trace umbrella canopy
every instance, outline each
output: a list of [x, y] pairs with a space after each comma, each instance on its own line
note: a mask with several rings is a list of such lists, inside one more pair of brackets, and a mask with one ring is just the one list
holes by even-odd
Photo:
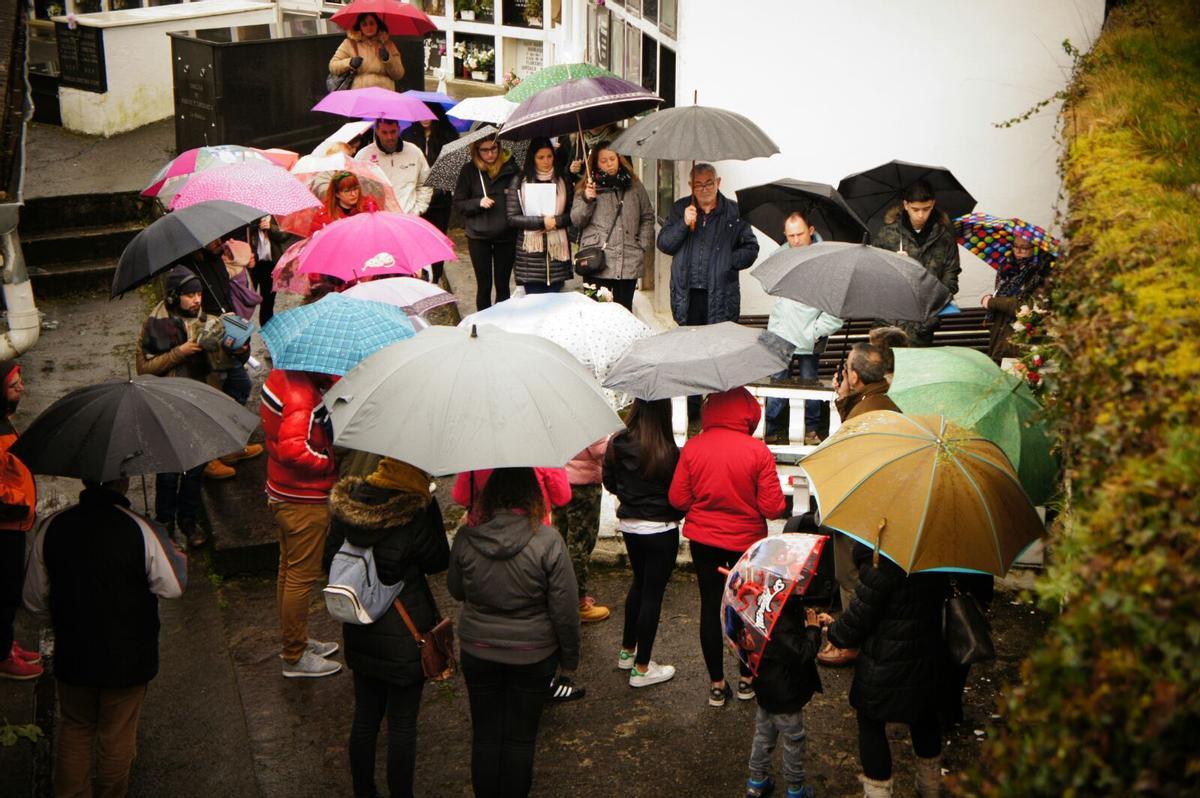
[[190, 149], [170, 161], [157, 172], [149, 185], [141, 192], [141, 196], [156, 197], [173, 195], [190, 175], [213, 167], [238, 163], [253, 162], [278, 165], [277, 161], [268, 153], [257, 149], [235, 145], [217, 145]]
[[227, 200], [259, 209], [260, 215], [269, 214], [276, 216], [280, 228], [304, 235], [310, 226], [312, 214], [320, 207], [320, 203], [302, 183], [287, 171], [276, 166], [254, 163], [242, 163], [210, 169], [193, 176], [173, 198], [170, 206], [176, 211], [198, 203], [213, 200]]
[[890, 411], [874, 411], [850, 420], [799, 463], [812, 484], [822, 524], [839, 530], [878, 550], [908, 572], [935, 570], [961, 570], [1004, 575], [1022, 551], [1043, 534], [1043, 525], [1003, 451], [993, 443], [938, 416], [908, 416]]
[[724, 391], [764, 378], [785, 368], [790, 360], [794, 345], [775, 334], [743, 326], [732, 321], [702, 326], [682, 326], [635, 342], [610, 370], [603, 386], [645, 400], [651, 400]]
[[398, 0], [356, 0], [332, 15], [332, 21], [345, 29], [352, 29], [360, 14], [371, 13], [382, 19], [391, 36], [423, 36], [436, 30], [436, 26], [428, 16], [412, 5]]
[[518, 104], [524, 102], [540, 92], [570, 80], [593, 77], [619, 77], [611, 71], [588, 63], [570, 63], [553, 65], [542, 69], [521, 80], [519, 84], [508, 91], [504, 98], [511, 103]]
[[737, 190], [736, 197], [742, 218], [780, 244], [785, 241], [784, 224], [788, 216], [794, 212], [801, 212], [810, 225], [814, 225], [825, 241], [861, 242], [868, 229], [833, 186], [785, 178], [774, 182]]
[[[495, 127], [489, 125], [462, 136], [458, 139], [445, 145], [429, 171], [424, 185], [443, 190], [452, 191], [456, 188], [457, 180], [464, 166], [470, 162], [470, 145], [477, 141], [495, 136], [498, 132]], [[528, 149], [528, 141], [504, 142], [505, 147], [510, 150], [519, 168], [524, 163]]]
[[391, 344], [414, 336], [414, 330], [405, 313], [399, 308], [377, 302], [349, 299], [339, 294], [329, 294], [316, 302], [275, 314], [261, 331], [262, 338], [271, 354], [274, 366], [278, 368], [342, 376], [371, 354]]
[[634, 122], [613, 142], [612, 149], [621, 154], [650, 159], [707, 161], [742, 160], [758, 157], [768, 157], [779, 152], [779, 146], [755, 124], [744, 116], [724, 109], [693, 105], [662, 110]]
[[222, 392], [194, 379], [146, 376], [85, 387], [72, 391], [41, 413], [20, 437], [10, 450], [35, 473], [57, 475], [102, 482], [139, 474], [177, 473], [242, 449], [260, 420]]
[[329, 275], [348, 281], [384, 275], [414, 274], [430, 264], [456, 259], [453, 242], [432, 224], [421, 217], [407, 214], [383, 212], [365, 212], [337, 220], [314, 233], [308, 244], [298, 252], [296, 274], [315, 273]]
[[138, 233], [123, 250], [114, 275], [110, 296], [115, 297], [147, 282], [185, 256], [237, 229], [253, 223], [265, 214], [259, 209], [235, 202], [217, 200], [198, 203], [161, 217]]
[[471, 124], [469, 120], [450, 116], [448, 110], [458, 104], [458, 100], [444, 93], [432, 91], [422, 91], [409, 89], [402, 94], [421, 101], [437, 115], [436, 107], [447, 113], [447, 120], [457, 132], [462, 133], [470, 129]]
[[343, 297], [379, 302], [401, 308], [409, 316], [420, 316], [434, 308], [457, 303], [456, 297], [438, 286], [420, 279], [397, 277], [358, 283], [341, 293]]
[[307, 275], [301, 275], [297, 273], [297, 260], [311, 239], [305, 238], [290, 245], [280, 257], [272, 271], [272, 286], [275, 291], [279, 291], [307, 296], [311, 286], [311, 281]]
[[[651, 329], [625, 308], [615, 303], [594, 301], [576, 291], [556, 294], [530, 295], [509, 299], [466, 317], [458, 326], [469, 329], [473, 325], [490, 324], [507, 331], [537, 335], [558, 344], [588, 368], [598, 381], [603, 381], [613, 366], [634, 342], [652, 336]], [[624, 397], [606, 388], [606, 397], [612, 407], [618, 408], [627, 403]]]
[[934, 190], [938, 209], [952, 218], [970, 212], [977, 202], [946, 167], [925, 165], [895, 160], [866, 171], [848, 175], [839, 182], [838, 191], [850, 206], [874, 233], [883, 226], [883, 217], [887, 210], [899, 203], [906, 188], [918, 180], [926, 180]]
[[895, 349], [895, 375], [888, 395], [905, 413], [944, 416], [954, 423], [976, 432], [1000, 447], [1016, 469], [1022, 486], [1035, 504], [1042, 504], [1056, 492], [1057, 468], [1051, 453], [1051, 441], [1039, 418], [1042, 409], [1025, 380], [1002, 370], [983, 353], [962, 347]]
[[1014, 238], [1018, 236], [1029, 239], [1040, 252], [1053, 258], [1058, 258], [1062, 242], [1052, 236], [1043, 228], [1016, 218], [1004, 218], [982, 213], [971, 213], [953, 219], [959, 244], [983, 260], [994, 269], [999, 268], [1009, 256]]
[[312, 110], [358, 119], [386, 119], [406, 123], [436, 119], [436, 114], [422, 101], [410, 95], [373, 86], [371, 87], [331, 92], [315, 105]]
[[602, 76], [569, 80], [540, 91], [521, 103], [505, 123], [500, 132], [501, 137], [511, 139], [527, 139], [556, 136], [609, 124], [651, 109], [660, 104], [663, 100], [637, 84], [614, 77]]
[[508, 100], [505, 96], [498, 95], [485, 97], [471, 97], [464, 99], [446, 111], [449, 117], [460, 119], [485, 122], [498, 125], [504, 123], [517, 107], [517, 103]]
[[756, 675], [763, 655], [785, 604], [793, 595], [800, 596], [806, 592], [817, 569], [821, 553], [829, 538], [824, 535], [786, 533], [762, 539], [753, 545], [743, 554], [729, 571], [722, 596], [721, 611], [722, 625], [726, 640], [740, 660]]
[[866, 245], [840, 242], [821, 242], [805, 247], [779, 250], [751, 272], [769, 294], [795, 300], [844, 319], [878, 318], [922, 321], [935, 315], [950, 299], [947, 289], [916, 261], [906, 255]]
[[381, 209], [401, 213], [401, 208], [395, 196], [390, 180], [378, 165], [363, 161], [358, 161], [340, 153], [326, 156], [307, 155], [299, 159], [291, 169], [291, 173], [301, 180], [318, 199], [324, 199], [327, 195], [330, 182], [334, 176], [346, 172], [355, 176], [364, 195], [373, 198]]
[[559, 467], [593, 442], [620, 428], [622, 423], [607, 403], [593, 376], [562, 348], [537, 336], [509, 333], [490, 326], [468, 329], [433, 326], [412, 340], [390, 347], [369, 358], [326, 393], [324, 403], [329, 408], [337, 444], [402, 460], [437, 475], [495, 467]]

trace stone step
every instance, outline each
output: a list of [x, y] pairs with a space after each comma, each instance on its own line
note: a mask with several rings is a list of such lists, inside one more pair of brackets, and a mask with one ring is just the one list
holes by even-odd
[[116, 223], [81, 227], [63, 227], [53, 230], [28, 233], [23, 230], [19, 232], [24, 256], [28, 266], [41, 266], [110, 259], [118, 259], [128, 244], [145, 226], [139, 221], [121, 221]]
[[136, 191], [114, 193], [86, 194], [33, 198], [26, 201], [21, 210], [19, 228], [22, 238], [45, 232], [52, 232], [68, 228], [80, 228], [128, 223], [140, 221], [148, 222], [153, 201], [141, 198]]
[[112, 257], [63, 263], [52, 263], [41, 265], [29, 265], [28, 270], [34, 286], [36, 296], [60, 296], [90, 292], [100, 289], [108, 291], [111, 287], [117, 263], [117, 258]]

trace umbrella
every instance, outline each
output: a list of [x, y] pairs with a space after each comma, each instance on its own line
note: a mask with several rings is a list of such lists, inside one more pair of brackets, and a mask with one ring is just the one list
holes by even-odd
[[651, 400], [724, 391], [747, 384], [784, 369], [790, 360], [794, 345], [775, 334], [743, 326], [733, 322], [722, 322], [718, 324], [679, 327], [635, 342], [610, 370], [603, 386], [645, 400]]
[[1042, 522], [1002, 450], [991, 442], [938, 416], [908, 416], [890, 411], [874, 411], [850, 420], [799, 463], [812, 485], [822, 524], [839, 530], [882, 553], [909, 573], [936, 569], [973, 571], [1003, 576], [1022, 551], [1043, 534]]
[[458, 133], [469, 131], [471, 124], [470, 120], [454, 117], [448, 114], [449, 109], [457, 105], [459, 101], [444, 93], [427, 91], [409, 90], [402, 93], [423, 102], [437, 115], [436, 107], [447, 114], [447, 120]]
[[519, 84], [508, 91], [504, 98], [511, 103], [518, 104], [524, 102], [540, 92], [570, 80], [594, 77], [618, 77], [614, 72], [588, 63], [568, 63], [546, 67], [522, 79]]
[[396, 277], [358, 283], [340, 294], [345, 297], [379, 302], [401, 308], [410, 317], [422, 315], [433, 308], [456, 303], [456, 297], [436, 285], [419, 279]]
[[780, 249], [751, 272], [769, 294], [795, 300], [841, 318], [884, 318], [919, 321], [933, 317], [950, 299], [947, 289], [915, 260], [906, 255], [866, 245], [840, 242], [821, 242], [806, 247]]
[[[597, 302], [576, 291], [554, 294], [529, 295], [509, 299], [466, 317], [458, 326], [466, 328], [475, 325], [490, 324], [507, 331], [537, 335], [558, 344], [589, 369], [597, 381], [604, 381], [612, 367], [634, 342], [651, 336], [652, 332], [649, 327], [621, 305], [609, 302]], [[612, 407], [618, 408], [627, 403], [624, 397], [606, 388], [606, 397]]]
[[296, 262], [300, 254], [307, 245], [311, 239], [305, 238], [291, 244], [280, 257], [272, 271], [272, 286], [275, 291], [280, 291], [307, 296], [311, 287], [311, 283], [307, 275], [299, 275], [296, 270], [298, 266]]
[[[446, 144], [430, 169], [424, 184], [441, 190], [452, 191], [456, 188], [457, 180], [464, 166], [470, 162], [470, 145], [476, 141], [495, 136], [498, 131], [495, 127], [488, 125], [465, 135], [454, 141]], [[529, 141], [514, 141], [505, 143], [517, 163], [518, 167], [522, 165], [527, 154]]]
[[919, 179], [926, 180], [934, 190], [938, 208], [952, 218], [970, 212], [977, 202], [946, 167], [924, 165], [895, 160], [866, 171], [845, 176], [839, 183], [838, 192], [874, 233], [883, 225], [883, 217], [887, 210], [900, 202], [905, 189]]
[[70, 392], [41, 413], [20, 437], [10, 450], [35, 473], [59, 475], [102, 482], [139, 474], [178, 473], [243, 448], [258, 423], [258, 417], [221, 392], [195, 379], [147, 376], [83, 387]]
[[123, 250], [114, 275], [110, 296], [115, 297], [147, 282], [185, 256], [237, 229], [253, 223], [263, 216], [263, 210], [234, 202], [216, 200], [198, 203], [161, 217], [138, 233]]
[[959, 244], [986, 262], [994, 269], [999, 268], [1007, 259], [1011, 251], [1013, 239], [1018, 235], [1033, 242], [1036, 249], [1053, 258], [1057, 258], [1060, 252], [1061, 242], [1052, 236], [1043, 228], [1016, 218], [1004, 218], [982, 213], [971, 213], [953, 219]]
[[423, 36], [436, 30], [436, 27], [426, 14], [412, 5], [398, 0], [355, 0], [331, 16], [332, 21], [345, 29], [352, 29], [361, 13], [371, 13], [382, 19], [388, 30], [390, 36]]
[[386, 212], [366, 212], [337, 220], [317, 231], [298, 254], [296, 274], [318, 273], [332, 276], [348, 281], [384, 275], [414, 274], [430, 264], [455, 259], [454, 245], [449, 238], [432, 224], [419, 216]]
[[414, 330], [405, 313], [399, 308], [377, 302], [349, 299], [339, 294], [329, 294], [316, 302], [275, 314], [261, 331], [262, 338], [271, 354], [274, 366], [278, 368], [336, 375], [343, 375], [368, 356], [388, 345], [414, 336]]
[[768, 157], [780, 151], [778, 145], [750, 120], [739, 114], [718, 108], [694, 105], [661, 110], [634, 122], [613, 142], [612, 149], [621, 154], [649, 159], [706, 161], [743, 160], [758, 157]]
[[267, 152], [238, 145], [216, 145], [190, 149], [170, 161], [157, 172], [149, 185], [141, 192], [141, 196], [151, 197], [168, 198], [174, 194], [192, 174], [214, 167], [238, 163], [253, 162], [278, 165], [277, 161]]
[[317, 198], [322, 199], [327, 195], [330, 181], [339, 173], [348, 172], [356, 177], [363, 195], [372, 197], [380, 208], [389, 211], [402, 212], [389, 179], [379, 166], [368, 162], [355, 160], [343, 154], [323, 156], [309, 155], [299, 159], [291, 169], [291, 173], [306, 184], [309, 189]]
[[505, 123], [499, 135], [509, 139], [528, 139], [561, 135], [601, 126], [624, 119], [658, 106], [663, 100], [639, 85], [616, 77], [602, 76], [569, 80], [540, 91], [521, 103]]
[[437, 116], [422, 101], [406, 93], [401, 93], [373, 86], [371, 87], [331, 92], [315, 105], [312, 110], [358, 119], [385, 119], [408, 123], [424, 120], [434, 120]]
[[736, 197], [742, 218], [780, 244], [785, 241], [784, 223], [792, 212], [801, 212], [810, 225], [814, 225], [825, 241], [861, 242], [867, 230], [866, 226], [833, 187], [826, 184], [807, 182], [786, 178], [769, 183], [737, 190]]
[[499, 125], [505, 122], [516, 108], [518, 103], [510, 101], [503, 95], [494, 96], [466, 98], [447, 110], [448, 116], [459, 119], [485, 122]]
[[277, 167], [254, 163], [242, 163], [210, 169], [193, 176], [174, 197], [170, 206], [177, 211], [197, 203], [212, 200], [226, 200], [243, 204], [259, 210], [259, 215], [270, 214], [276, 216], [280, 227], [290, 232], [305, 234], [310, 226], [312, 214], [320, 207], [320, 203], [303, 184], [287, 171]]
[[609, 406], [593, 376], [562, 348], [537, 336], [509, 333], [490, 326], [465, 329], [433, 326], [412, 340], [389, 347], [369, 358], [326, 393], [324, 403], [329, 409], [338, 445], [401, 459], [435, 475], [498, 467], [559, 467], [593, 442], [622, 427], [620, 420]]
[[722, 625], [727, 641], [737, 656], [757, 675], [760, 662], [788, 598], [804, 595], [816, 571], [822, 550], [828, 541], [828, 536], [798, 533], [787, 533], [763, 539], [752, 545], [728, 571], [722, 598], [721, 611]]
[[1002, 370], [983, 353], [962, 347], [895, 349], [895, 374], [888, 396], [907, 414], [939, 414], [958, 425], [975, 431], [1001, 448], [1016, 469], [1022, 485], [1034, 504], [1042, 504], [1054, 494], [1057, 482], [1057, 468], [1051, 453], [1051, 442], [1043, 425], [1037, 419], [1042, 409], [1025, 380]]

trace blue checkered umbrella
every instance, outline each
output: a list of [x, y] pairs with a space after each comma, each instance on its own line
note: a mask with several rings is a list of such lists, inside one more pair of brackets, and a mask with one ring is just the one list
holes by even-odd
[[315, 303], [276, 314], [260, 332], [277, 368], [312, 372], [342, 376], [374, 352], [396, 342], [412, 337], [416, 333], [402, 308], [378, 302], [350, 299], [338, 294], [330, 294]]

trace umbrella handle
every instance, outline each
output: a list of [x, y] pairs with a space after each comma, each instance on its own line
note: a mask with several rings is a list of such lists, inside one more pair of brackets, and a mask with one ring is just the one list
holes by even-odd
[[723, 567], [718, 567], [717, 570], [722, 576], [728, 576], [730, 572], [730, 569]]
[[877, 537], [872, 556], [872, 562], [873, 568], [878, 568], [881, 542], [884, 531], [887, 524], [887, 519], [885, 517], [880, 520], [877, 530]]
[[490, 198], [488, 194], [482, 171], [479, 171], [479, 178], [481, 183], [481, 187], [485, 198]]

